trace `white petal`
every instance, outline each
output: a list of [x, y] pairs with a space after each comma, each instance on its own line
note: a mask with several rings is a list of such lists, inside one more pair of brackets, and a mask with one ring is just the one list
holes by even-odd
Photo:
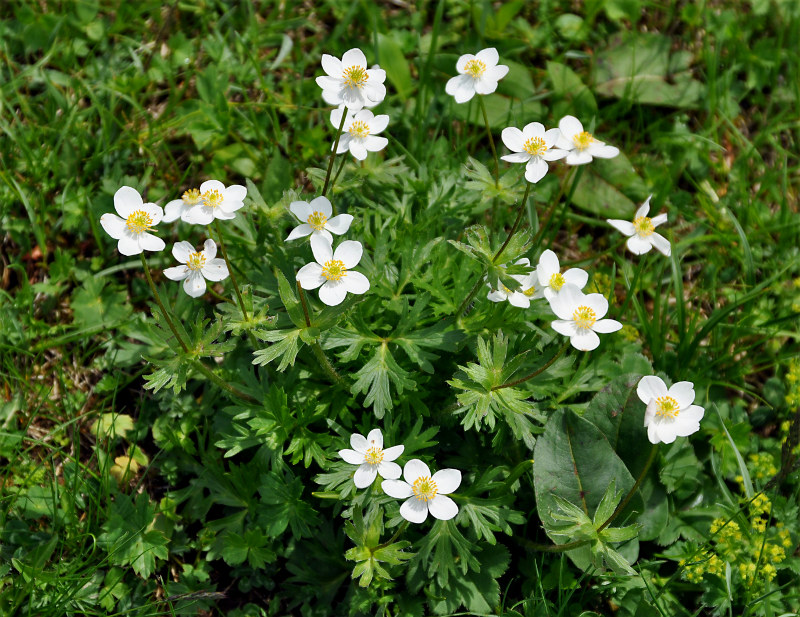
[[676, 436], [686, 437], [691, 435], [700, 430], [699, 422], [695, 421], [687, 421], [680, 417], [673, 423], [673, 430]]
[[391, 480], [395, 480], [399, 478], [401, 474], [401, 469], [399, 465], [394, 462], [384, 461], [378, 464], [377, 469], [382, 478]]
[[418, 459], [412, 459], [407, 462], [404, 468], [403, 475], [405, 481], [412, 485], [419, 477], [430, 477], [431, 475], [429, 468], [424, 462]]
[[671, 256], [671, 246], [668, 240], [659, 234], [658, 233], [654, 233], [649, 236], [650, 243], [660, 252], [666, 256]]
[[590, 307], [595, 313], [595, 318], [600, 319], [606, 315], [609, 306], [607, 298], [599, 293], [585, 294], [580, 304]]
[[502, 302], [508, 300], [508, 295], [505, 291], [501, 290], [490, 290], [487, 295], [487, 299], [493, 302]]
[[667, 395], [675, 399], [681, 409], [688, 408], [695, 401], [695, 394], [692, 382], [686, 381], [681, 381], [672, 385]]
[[392, 479], [382, 481], [381, 486], [382, 490], [388, 495], [392, 497], [401, 499], [410, 497], [413, 495], [413, 491], [410, 485], [403, 481]]
[[292, 230], [289, 235], [285, 240], [286, 242], [310, 235], [314, 230], [309, 224], [303, 223]]
[[247, 190], [245, 186], [239, 185], [229, 185], [225, 190], [224, 197], [226, 201], [234, 202], [238, 203], [243, 201], [246, 196]]
[[503, 78], [507, 75], [509, 71], [509, 67], [505, 65], [498, 65], [491, 68], [487, 68], [486, 72], [483, 77], [488, 80], [493, 81], [496, 87], [497, 82]]
[[668, 221], [668, 213], [663, 213], [651, 218], [651, 221], [654, 227], [656, 227]]
[[139, 242], [139, 237], [125, 230], [121, 238], [119, 238], [118, 245], [118, 249], [120, 253], [127, 256], [136, 255], [142, 253], [143, 249]]
[[531, 155], [526, 152], [515, 152], [501, 157], [502, 160], [513, 163], [525, 163], [531, 160]]
[[627, 236], [631, 236], [635, 233], [635, 229], [633, 223], [629, 221], [622, 220], [616, 219], [607, 219], [607, 222], [616, 229]]
[[182, 199], [176, 199], [178, 200], [173, 200], [167, 203], [164, 209], [165, 213], [162, 222], [170, 223], [180, 218], [184, 208], [184, 203]]
[[368, 135], [364, 140], [364, 145], [365, 149], [369, 152], [377, 152], [383, 150], [388, 144], [388, 139], [384, 137], [380, 136]]
[[375, 428], [370, 431], [366, 437], [369, 448], [375, 447], [383, 450], [383, 437], [381, 432], [379, 428]]
[[524, 141], [523, 132], [519, 129], [515, 127], [506, 127], [501, 134], [501, 138], [505, 146], [510, 150], [514, 152], [519, 153], [524, 150]]
[[437, 484], [437, 492], [444, 495], [452, 493], [457, 490], [460, 485], [462, 479], [462, 475], [460, 471], [456, 469], [444, 469], [437, 472], [432, 476], [432, 480]]
[[520, 308], [530, 308], [530, 299], [522, 293], [518, 292], [515, 292], [509, 295], [508, 300], [511, 305]]
[[569, 155], [569, 151], [560, 149], [548, 149], [545, 153], [541, 155], [542, 159], [549, 162], [563, 159]]
[[581, 351], [590, 351], [595, 349], [599, 346], [600, 340], [598, 336], [594, 331], [585, 329], [578, 329], [575, 335], [573, 335], [570, 339], [572, 346]]
[[662, 379], [656, 376], [644, 376], [639, 382], [637, 386], [637, 394], [643, 403], [648, 404], [652, 401], [662, 396], [666, 396], [668, 392], [666, 385]]
[[449, 520], [455, 517], [458, 512], [458, 507], [454, 501], [445, 495], [436, 495], [433, 499], [428, 502], [428, 510], [432, 516], [440, 520]]
[[615, 320], [611, 319], [603, 319], [596, 321], [592, 328], [596, 332], [605, 334], [612, 333], [618, 331], [623, 327], [621, 323]]
[[559, 319], [551, 322], [551, 327], [557, 332], [565, 336], [571, 337], [575, 335], [577, 331], [577, 327], [572, 319], [566, 320]]
[[558, 258], [552, 250], [548, 249], [543, 252], [538, 261], [537, 272], [541, 286], [545, 286], [549, 285], [549, 281], [552, 276], [560, 271], [560, 266]]
[[296, 202], [291, 202], [289, 207], [291, 212], [303, 223], [307, 222], [307, 221], [313, 210], [310, 205], [306, 202], [302, 201], [294, 201]]
[[198, 297], [204, 294], [206, 290], [206, 281], [200, 273], [195, 271], [189, 274], [189, 276], [185, 279], [183, 287], [186, 293], [190, 296], [194, 298]]
[[140, 209], [143, 205], [143, 201], [141, 196], [138, 191], [128, 186], [123, 186], [114, 193], [114, 203], [115, 209], [120, 216], [125, 220], [133, 211]]
[[573, 317], [573, 313], [576, 306], [567, 301], [567, 297], [559, 294], [553, 294], [551, 289], [547, 288], [544, 288], [545, 296], [547, 299], [554, 314], [562, 320], [572, 321]]
[[184, 266], [174, 266], [176, 267], [171, 267], [164, 270], [163, 273], [168, 279], [175, 281], [179, 281], [184, 279], [188, 276], [190, 271], [188, 267]]
[[496, 48], [487, 48], [480, 51], [475, 55], [475, 58], [485, 63], [489, 67], [493, 67], [498, 64], [499, 59], [499, 55]]
[[312, 252], [316, 261], [322, 266], [333, 258], [333, 252], [331, 244], [326, 238], [318, 235], [312, 235], [310, 241]]
[[340, 93], [343, 86], [343, 80], [339, 78], [327, 76], [320, 76], [315, 78], [316, 84], [324, 90], [322, 94], [326, 102], [332, 105], [337, 105], [341, 103]]
[[[362, 89], [362, 93], [366, 99], [364, 104], [367, 105], [374, 106], [383, 101], [386, 95], [386, 86], [382, 83], [385, 79], [385, 71], [367, 70], [368, 80]], [[378, 79], [377, 75], [382, 75], [382, 79]]]
[[354, 217], [348, 214], [340, 214], [328, 220], [324, 228], [337, 235], [344, 234], [349, 229]]
[[474, 80], [474, 89], [476, 93], [483, 95], [487, 95], [496, 91], [499, 82], [495, 79], [490, 78], [487, 74], [482, 77]]
[[[546, 146], [548, 150], [554, 147], [558, 140], [561, 135], [560, 129], [556, 128], [545, 130], [541, 136], [544, 140]], [[544, 128], [540, 123], [531, 123], [534, 124], [538, 124]]]
[[182, 264], [186, 264], [188, 261], [191, 254], [195, 252], [194, 247], [192, 244], [186, 241], [182, 241], [174, 244], [172, 251], [172, 254], [177, 261]]
[[204, 243], [202, 251], [207, 261], [213, 260], [216, 256], [217, 252], [217, 248], [215, 242], [209, 238]]
[[215, 282], [223, 280], [229, 276], [229, 272], [224, 259], [211, 259], [202, 267], [201, 272], [204, 277], [209, 280]]
[[157, 252], [162, 251], [166, 246], [164, 241], [160, 238], [147, 232], [139, 233], [139, 244], [143, 250]]
[[638, 255], [644, 254], [650, 251], [652, 247], [651, 243], [637, 234], [636, 234], [627, 239], [626, 245], [631, 252]]
[[344, 263], [345, 267], [349, 269], [355, 267], [359, 262], [363, 253], [363, 248], [360, 242], [356, 241], [348, 240], [340, 243], [333, 255], [333, 259], [340, 260]]
[[428, 515], [428, 507], [427, 503], [414, 497], [408, 499], [401, 505], [400, 510], [401, 516], [410, 522], [415, 523], [421, 523], [425, 521]]
[[404, 450], [404, 445], [397, 445], [384, 450], [384, 461], [392, 461], [396, 460], [400, 456], [401, 456]]
[[323, 54], [321, 61], [322, 69], [330, 76], [336, 78], [341, 78], [343, 72], [343, 68], [340, 60], [333, 56], [328, 54]]
[[209, 207], [200, 204], [191, 208], [182, 215], [182, 220], [191, 224], [204, 225], [210, 224], [214, 219], [213, 209]]
[[199, 188], [201, 195], [209, 191], [213, 190], [218, 192], [222, 194], [225, 190], [225, 186], [222, 182], [215, 180], [209, 180], [202, 183]]
[[330, 117], [330, 121], [334, 128], [338, 129], [342, 121], [343, 114], [348, 113], [343, 126], [343, 130], [347, 131], [348, 124], [352, 123], [352, 118], [350, 113], [345, 108], [341, 107], [337, 107], [331, 111]]
[[525, 140], [535, 137], [543, 139], [545, 138], [545, 128], [543, 124], [539, 122], [533, 122], [526, 124], [523, 128], [523, 134]]
[[331, 233], [325, 229], [321, 229], [323, 230], [313, 230], [312, 235], [319, 235], [325, 238], [328, 242], [332, 244], [333, 242], [333, 237]]
[[365, 458], [363, 453], [354, 450], [348, 449], [343, 449], [338, 452], [339, 456], [347, 462], [351, 464], [360, 465], [364, 462]]
[[342, 283], [347, 292], [348, 292], [360, 295], [364, 293], [370, 289], [370, 283], [366, 276], [359, 272], [353, 271], [348, 271], [342, 280]]
[[586, 151], [593, 157], [608, 159], [613, 158], [619, 155], [619, 149], [613, 146], [607, 145], [599, 145], [590, 146]]
[[357, 48], [353, 48], [344, 53], [341, 62], [343, 69], [346, 69], [352, 66], [359, 66], [366, 69], [367, 65], [367, 61], [363, 52]]
[[656, 444], [661, 442], [659, 435], [659, 425], [654, 422], [647, 425], [648, 431], [647, 430], [648, 439], [652, 444]]
[[386, 74], [385, 70], [381, 69], [379, 65], [372, 65], [374, 66], [367, 70], [368, 80], [368, 84], [373, 82], [376, 84], [381, 85], [385, 82], [386, 78]]
[[[463, 74], [465, 70], [467, 63], [475, 58], [475, 56], [471, 54], [464, 54], [459, 57], [456, 64], [456, 71]], [[453, 93], [448, 92], [449, 95]]]
[[582, 132], [583, 132], [583, 125], [576, 117], [569, 115], [561, 119], [558, 127], [562, 135], [568, 142], [572, 142], [574, 136]]
[[592, 160], [592, 155], [587, 152], [589, 151], [578, 152], [580, 151], [571, 151], [567, 156], [565, 160], [566, 164], [575, 166], [576, 165], [581, 165], [590, 163]]
[[301, 287], [305, 290], [311, 290], [321, 286], [327, 281], [322, 274], [322, 266], [312, 262], [302, 267], [298, 272], [295, 279], [300, 282]]
[[695, 422], [699, 423], [699, 421], [703, 418], [704, 414], [704, 408], [696, 405], [690, 405], [688, 409], [681, 411], [679, 417], [687, 421]]
[[312, 200], [309, 205], [311, 212], [317, 211], [322, 213], [326, 218], [330, 218], [332, 211], [332, 205], [328, 198], [324, 196], [320, 196]]
[[120, 239], [125, 235], [126, 225], [126, 220], [112, 213], [106, 213], [101, 216], [100, 221], [102, 228], [114, 239]]
[[327, 281], [319, 288], [319, 296], [321, 301], [328, 306], [338, 306], [345, 298], [348, 291], [342, 281]]
[[528, 182], [535, 183], [539, 182], [546, 174], [548, 170], [548, 165], [541, 157], [533, 157], [527, 165], [526, 170], [525, 177]]
[[366, 159], [367, 155], [367, 150], [364, 143], [364, 139], [352, 139], [349, 144], [349, 150], [352, 155], [357, 159], [362, 161]]
[[634, 217], [634, 218], [638, 218], [646, 216], [649, 212], [650, 208], [650, 202], [652, 195], [650, 195], [636, 211]]
[[385, 114], [381, 114], [374, 117], [370, 125], [370, 135], [376, 135], [385, 130], [388, 125], [389, 121], [389, 116]]
[[355, 433], [351, 435], [350, 440], [350, 444], [352, 449], [358, 452], [362, 453], [366, 453], [366, 452], [370, 446], [367, 438], [360, 434]]
[[376, 466], [365, 463], [357, 468], [354, 475], [354, 482], [357, 488], [365, 488], [371, 484], [377, 476], [377, 470]]

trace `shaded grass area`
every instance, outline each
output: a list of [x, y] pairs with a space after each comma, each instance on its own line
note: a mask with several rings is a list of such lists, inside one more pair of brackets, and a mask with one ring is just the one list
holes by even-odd
[[[335, 195], [365, 213], [367, 245], [391, 250], [379, 236], [385, 228], [419, 225], [457, 238], [457, 230], [474, 221], [511, 224], [521, 189], [511, 176], [498, 208], [492, 210], [480, 191], [465, 191], [467, 154], [488, 162], [488, 146], [476, 105], [456, 106], [442, 91], [459, 54], [494, 45], [513, 70], [488, 105], [496, 139], [502, 127], [540, 121], [552, 127], [562, 115], [576, 114], [630, 161], [590, 171], [571, 208], [550, 230], [560, 251], [578, 263], [589, 253], [636, 329], [630, 336], [660, 372], [704, 383], [738, 429], [736, 445], [746, 450], [750, 436], [775, 437], [792, 408], [785, 400], [788, 360], [797, 356], [799, 287], [798, 126], [800, 15], [792, 2], [625, 3], [593, 1], [577, 16], [569, 2], [499, 4], [452, 2], [413, 5], [188, 2], [82, 3], [9, 3], [0, 8], [0, 217], [2, 390], [0, 453], [6, 460], [2, 497], [3, 609], [22, 614], [179, 614], [217, 606], [228, 614], [248, 614], [246, 604], [275, 606], [268, 614], [283, 614], [348, 594], [345, 544], [337, 522], [320, 522], [314, 542], [298, 532], [284, 572], [271, 562], [270, 545], [260, 537], [222, 537], [230, 507], [259, 501], [255, 481], [222, 460], [212, 419], [191, 411], [203, 389], [170, 400], [143, 392], [141, 353], [159, 351], [146, 326], [149, 294], [136, 260], [121, 259], [97, 223], [119, 185], [130, 184], [161, 204], [206, 179], [251, 180], [266, 200], [235, 233], [242, 272], [266, 281], [272, 268], [260, 260], [290, 263], [277, 244], [288, 225], [285, 191], [318, 192], [333, 131], [315, 83], [321, 55], [359, 46], [388, 72], [390, 94], [382, 109], [391, 119], [386, 157], [346, 166]], [[626, 215], [652, 191], [654, 210], [669, 208], [673, 260], [646, 259], [639, 275], [602, 219]], [[523, 567], [536, 588], [510, 577], [514, 597], [536, 598], [518, 610], [541, 606], [598, 609], [606, 602], [601, 591], [566, 594], [555, 581], [572, 577], [565, 562], [529, 557]], [[288, 500], [312, 474], [307, 469], [328, 430], [319, 415], [300, 419], [302, 438], [289, 455], [299, 475], [286, 481]], [[115, 424], [103, 437], [92, 426], [104, 414], [123, 414], [138, 420], [132, 428]], [[538, 187], [534, 199], [541, 210], [558, 191], [557, 171]], [[663, 593], [676, 605], [703, 604], [677, 581]], [[149, 428], [160, 415], [177, 426], [173, 431]], [[455, 286], [463, 297], [471, 284], [467, 270]], [[484, 328], [498, 328], [502, 316], [489, 311]], [[435, 295], [437, 280], [413, 284]], [[321, 549], [336, 557], [312, 567]], [[189, 316], [188, 301], [180, 297], [175, 310]], [[411, 277], [395, 281], [399, 297]], [[625, 291], [636, 277], [640, 294]]]

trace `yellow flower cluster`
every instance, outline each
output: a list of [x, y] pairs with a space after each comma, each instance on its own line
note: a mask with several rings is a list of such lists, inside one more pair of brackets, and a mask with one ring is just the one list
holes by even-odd
[[629, 324], [625, 324], [619, 333], [628, 341], [633, 342], [640, 340], [640, 335], [638, 330], [633, 326]]
[[587, 288], [587, 291], [593, 293], [601, 293], [609, 300], [612, 292], [611, 277], [605, 273], [595, 272], [592, 277], [592, 281]]
[[726, 564], [730, 564], [734, 572], [738, 572], [743, 585], [761, 587], [766, 582], [772, 581], [777, 574], [776, 565], [786, 560], [786, 552], [792, 545], [791, 533], [779, 522], [772, 526], [768, 525], [767, 517], [772, 505], [768, 497], [762, 493], [756, 496], [749, 506], [749, 518], [750, 528], [745, 534], [737, 522], [720, 518], [713, 521], [710, 528], [712, 536], [710, 548], [701, 552], [692, 560], [681, 560], [680, 564], [683, 569], [683, 577], [689, 582], [700, 583], [706, 575], [725, 576]]

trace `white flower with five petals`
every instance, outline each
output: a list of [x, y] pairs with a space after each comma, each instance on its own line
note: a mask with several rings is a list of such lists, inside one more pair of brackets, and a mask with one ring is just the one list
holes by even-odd
[[569, 152], [553, 148], [560, 135], [559, 129], [546, 130], [542, 123], [534, 122], [528, 124], [521, 130], [515, 127], [508, 127], [503, 130], [501, 135], [503, 142], [513, 153], [500, 157], [504, 160], [513, 163], [526, 163], [526, 170], [525, 177], [528, 182], [536, 183], [544, 177], [548, 170], [548, 162], [558, 160], [567, 156]]
[[226, 263], [223, 259], [216, 258], [216, 243], [211, 239], [206, 239], [203, 251], [196, 251], [191, 243], [184, 241], [176, 243], [173, 247], [172, 253], [176, 260], [184, 265], [164, 269], [164, 275], [168, 278], [175, 281], [184, 281], [183, 288], [188, 295], [195, 298], [204, 294], [206, 290], [206, 279], [214, 282], [221, 281], [228, 277], [229, 273]]
[[[507, 301], [513, 306], [520, 308], [529, 308], [531, 300], [543, 297], [543, 289], [539, 284], [536, 269], [526, 275], [511, 275], [520, 285], [518, 290], [514, 291], [504, 286], [497, 290], [491, 289], [486, 298], [493, 302], [500, 302]], [[522, 258], [514, 264], [519, 265], [530, 266], [530, 261], [526, 258]]]
[[663, 380], [656, 376], [645, 376], [640, 381], [637, 387], [637, 393], [641, 401], [647, 405], [644, 421], [644, 425], [648, 430], [648, 438], [651, 443], [655, 444], [660, 442], [671, 443], [679, 436], [683, 437], [691, 435], [699, 430], [699, 421], [704, 417], [704, 408], [693, 404], [695, 399], [695, 394], [692, 382], [684, 381], [675, 383], [668, 390]]
[[[388, 139], [377, 135], [387, 127], [389, 120], [389, 116], [384, 114], [375, 116], [371, 110], [363, 109], [355, 113], [348, 112], [343, 127], [343, 131], [339, 141], [336, 153], [340, 154], [348, 150], [357, 160], [365, 160], [368, 152], [376, 152], [385, 148], [388, 143]], [[340, 126], [344, 109], [340, 107], [331, 111], [330, 121], [336, 128]]]
[[347, 214], [341, 214], [331, 218], [332, 206], [330, 201], [324, 196], [320, 196], [310, 202], [300, 201], [292, 202], [289, 207], [291, 211], [302, 223], [291, 231], [285, 242], [310, 235], [320, 235], [326, 238], [330, 244], [334, 241], [332, 234], [341, 235], [348, 231], [354, 216]]
[[653, 247], [666, 256], [671, 256], [671, 247], [669, 241], [654, 230], [657, 226], [667, 221], [668, 215], [664, 213], [651, 218], [646, 215], [649, 214], [651, 194], [636, 212], [633, 222], [615, 219], [607, 219], [608, 223], [625, 235], [630, 236], [626, 243], [628, 249], [635, 254], [641, 255], [650, 251]]
[[503, 65], [498, 65], [499, 57], [496, 48], [488, 48], [480, 51], [476, 55], [468, 54], [463, 55], [457, 60], [456, 69], [460, 74], [448, 80], [445, 90], [447, 94], [454, 96], [456, 103], [463, 103], [472, 99], [476, 93], [483, 95], [493, 93], [497, 89], [498, 81], [508, 73], [510, 67]]
[[403, 472], [404, 480], [384, 480], [381, 485], [384, 492], [392, 497], [407, 500], [400, 506], [400, 513], [403, 518], [412, 523], [421, 523], [425, 521], [429, 513], [434, 517], [440, 520], [449, 520], [455, 517], [458, 512], [458, 507], [454, 501], [446, 496], [457, 490], [461, 482], [461, 471], [454, 469], [447, 469], [441, 470], [432, 475], [427, 465], [419, 459], [412, 459], [406, 463]]
[[600, 340], [597, 333], [610, 333], [620, 330], [623, 324], [613, 319], [603, 319], [608, 310], [608, 300], [600, 293], [585, 294], [573, 284], [566, 284], [559, 293], [554, 296], [550, 302], [551, 309], [559, 319], [552, 322], [551, 327], [559, 333], [569, 337], [572, 346], [581, 351], [588, 351], [598, 348]]
[[114, 193], [114, 204], [117, 214], [109, 213], [103, 214], [100, 219], [101, 226], [110, 236], [118, 241], [118, 249], [121, 254], [128, 256], [139, 254], [145, 250], [158, 252], [165, 248], [165, 241], [149, 233], [163, 218], [163, 211], [161, 207], [153, 203], [144, 203], [140, 193], [131, 187], [123, 186]]
[[370, 281], [362, 274], [351, 269], [359, 263], [364, 249], [359, 241], [345, 241], [341, 242], [334, 253], [331, 243], [324, 237], [320, 235], [312, 235], [310, 241], [312, 252], [316, 261], [305, 265], [298, 272], [296, 277], [303, 289], [308, 290], [319, 288], [319, 296], [321, 301], [329, 306], [335, 306], [339, 304], [345, 299], [347, 292], [358, 294], [364, 294], [370, 287]]
[[559, 121], [560, 136], [556, 143], [555, 147], [567, 151], [565, 162], [569, 165], [579, 165], [586, 164], [592, 161], [593, 157], [602, 158], [615, 158], [619, 153], [619, 149], [596, 139], [592, 134], [584, 130], [582, 123], [576, 118], [572, 116], [566, 116]]
[[202, 204], [203, 200], [199, 189], [189, 189], [183, 193], [181, 199], [172, 200], [165, 205], [165, 215], [162, 222], [170, 223], [180, 218], [195, 206]]
[[543, 290], [543, 294], [550, 303], [557, 293], [562, 289], [564, 285], [569, 284], [576, 286], [579, 290], [584, 288], [588, 281], [588, 273], [582, 269], [576, 268], [569, 269], [562, 274], [560, 270], [560, 266], [559, 259], [552, 250], [548, 249], [541, 254], [536, 271], [540, 286]]
[[386, 76], [385, 71], [379, 68], [367, 69], [366, 57], [360, 49], [355, 48], [349, 50], [343, 55], [341, 60], [328, 54], [323, 54], [321, 63], [326, 75], [315, 78], [316, 82], [322, 89], [322, 97], [329, 105], [337, 105], [344, 104], [349, 110], [356, 111], [360, 110], [367, 104], [378, 104], [385, 98], [386, 90], [384, 83]]
[[243, 201], [246, 195], [246, 187], [239, 185], [232, 185], [226, 188], [224, 184], [216, 180], [210, 180], [200, 184], [199, 193], [203, 201], [183, 212], [182, 220], [191, 224], [210, 225], [215, 219], [228, 220], [235, 218], [235, 212], [244, 206]]
[[379, 428], [370, 431], [366, 438], [360, 434], [351, 434], [350, 443], [352, 449], [344, 449], [339, 451], [339, 455], [348, 463], [358, 465], [354, 475], [354, 482], [357, 488], [365, 488], [373, 483], [378, 474], [385, 479], [397, 480], [401, 474], [401, 467], [392, 461], [396, 460], [402, 453], [405, 445], [399, 445], [384, 449], [383, 437]]

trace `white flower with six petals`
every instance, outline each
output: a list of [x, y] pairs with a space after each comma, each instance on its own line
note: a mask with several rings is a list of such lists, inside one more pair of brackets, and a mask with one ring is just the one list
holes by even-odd
[[648, 430], [648, 438], [651, 443], [655, 444], [660, 442], [671, 443], [679, 436], [683, 437], [691, 435], [699, 430], [699, 421], [704, 417], [704, 408], [693, 404], [695, 399], [693, 383], [686, 381], [676, 382], [668, 390], [663, 380], [656, 376], [645, 376], [640, 381], [637, 387], [637, 393], [641, 401], [647, 405], [644, 421], [644, 425]]
[[384, 492], [392, 497], [407, 500], [400, 506], [400, 513], [403, 518], [412, 523], [421, 523], [425, 521], [429, 513], [434, 517], [440, 520], [449, 520], [455, 517], [458, 512], [458, 507], [454, 501], [446, 496], [457, 490], [461, 482], [461, 471], [454, 469], [447, 469], [441, 470], [432, 475], [427, 465], [419, 459], [413, 459], [407, 462], [403, 470], [404, 480], [384, 480], [381, 485]]
[[651, 194], [636, 212], [633, 222], [615, 219], [607, 219], [608, 223], [625, 235], [630, 236], [626, 243], [628, 249], [635, 254], [641, 255], [650, 251], [653, 247], [666, 256], [671, 256], [671, 246], [668, 240], [655, 231], [655, 227], [667, 221], [668, 215], [664, 213], [651, 218], [646, 215], [649, 214]]
[[508, 127], [503, 130], [501, 135], [503, 142], [513, 153], [500, 157], [504, 160], [513, 163], [526, 163], [526, 170], [525, 177], [528, 182], [536, 183], [544, 177], [548, 170], [548, 161], [554, 161], [568, 156], [568, 151], [553, 148], [560, 135], [559, 129], [546, 130], [542, 123], [534, 122], [528, 124], [521, 130], [515, 127]]
[[600, 293], [585, 294], [573, 284], [566, 284], [559, 293], [554, 296], [550, 302], [551, 309], [559, 319], [552, 322], [551, 327], [562, 335], [568, 336], [573, 347], [582, 351], [589, 351], [598, 347], [600, 341], [597, 333], [610, 333], [620, 330], [623, 324], [613, 319], [603, 319], [608, 310], [608, 300]]
[[457, 60], [456, 68], [459, 74], [448, 80], [445, 90], [447, 94], [454, 96], [456, 103], [463, 103], [471, 100], [476, 93], [483, 95], [493, 93], [497, 89], [498, 81], [508, 73], [510, 67], [503, 65], [498, 65], [499, 57], [496, 48], [488, 48], [480, 51], [476, 55], [468, 54], [463, 55]]
[[559, 121], [560, 136], [554, 147], [567, 151], [565, 162], [569, 165], [579, 165], [586, 164], [592, 161], [593, 157], [602, 158], [613, 158], [619, 154], [619, 149], [596, 139], [592, 134], [584, 130], [582, 123], [576, 118], [572, 116], [566, 116]]
[[339, 304], [345, 299], [347, 292], [358, 294], [364, 294], [370, 287], [370, 281], [362, 274], [351, 269], [359, 263], [364, 249], [359, 241], [342, 241], [334, 252], [331, 243], [324, 237], [320, 235], [312, 235], [310, 241], [312, 252], [316, 261], [305, 265], [298, 271], [296, 278], [305, 290], [320, 288], [319, 293], [320, 300], [328, 306], [335, 306]]
[[[343, 130], [338, 145], [336, 153], [340, 154], [348, 150], [357, 160], [365, 160], [368, 152], [376, 152], [385, 148], [388, 143], [388, 138], [376, 135], [381, 132], [388, 126], [389, 116], [384, 114], [375, 116], [371, 110], [363, 109], [355, 113], [348, 112], [343, 126]], [[330, 121], [336, 128], [340, 126], [344, 109], [340, 107], [331, 111]]]
[[588, 273], [582, 269], [576, 268], [567, 269], [563, 274], [560, 271], [560, 265], [559, 260], [555, 253], [551, 250], [547, 248], [540, 257], [536, 271], [539, 283], [543, 290], [543, 294], [551, 303], [552, 300], [566, 284], [572, 284], [580, 290], [588, 283]]
[[356, 111], [360, 110], [367, 104], [376, 104], [381, 102], [387, 93], [384, 83], [386, 76], [385, 70], [379, 68], [367, 69], [366, 57], [360, 49], [354, 48], [346, 51], [341, 60], [331, 55], [323, 54], [321, 63], [326, 75], [317, 77], [316, 82], [322, 89], [322, 97], [328, 104], [337, 105], [344, 104], [349, 110]]
[[168, 278], [175, 281], [184, 281], [183, 288], [188, 295], [195, 298], [204, 294], [206, 290], [206, 279], [214, 282], [221, 281], [228, 277], [229, 273], [226, 263], [223, 259], [215, 258], [217, 249], [215, 242], [211, 239], [207, 239], [204, 244], [204, 248], [200, 251], [196, 251], [191, 243], [184, 241], [176, 243], [173, 247], [172, 253], [176, 260], [184, 265], [164, 269], [164, 275]]
[[396, 460], [402, 453], [405, 445], [399, 445], [384, 449], [382, 432], [377, 428], [370, 431], [366, 438], [360, 434], [351, 434], [350, 443], [352, 449], [344, 449], [339, 451], [339, 455], [348, 463], [358, 465], [354, 475], [354, 482], [357, 488], [365, 488], [373, 483], [378, 474], [386, 480], [397, 480], [401, 474], [401, 467], [392, 461]]
[[235, 218], [235, 212], [244, 206], [243, 201], [246, 195], [246, 187], [239, 185], [232, 185], [226, 188], [224, 184], [216, 180], [210, 180], [201, 184], [199, 190], [202, 201], [189, 209], [184, 211], [181, 216], [184, 221], [192, 224], [205, 225], [211, 224], [215, 219], [228, 220]]
[[320, 196], [310, 202], [298, 201], [290, 203], [290, 210], [302, 223], [291, 231], [285, 242], [310, 235], [320, 235], [326, 238], [330, 244], [334, 241], [332, 234], [341, 235], [348, 231], [354, 216], [347, 214], [341, 214], [331, 218], [332, 210], [331, 202], [325, 196]]
[[114, 204], [117, 214], [109, 213], [103, 214], [100, 219], [101, 226], [110, 236], [118, 241], [118, 249], [121, 254], [128, 256], [139, 254], [145, 250], [158, 252], [165, 248], [165, 242], [160, 238], [149, 233], [163, 218], [164, 213], [161, 207], [153, 203], [144, 203], [142, 198], [138, 191], [128, 186], [123, 186], [114, 193]]

